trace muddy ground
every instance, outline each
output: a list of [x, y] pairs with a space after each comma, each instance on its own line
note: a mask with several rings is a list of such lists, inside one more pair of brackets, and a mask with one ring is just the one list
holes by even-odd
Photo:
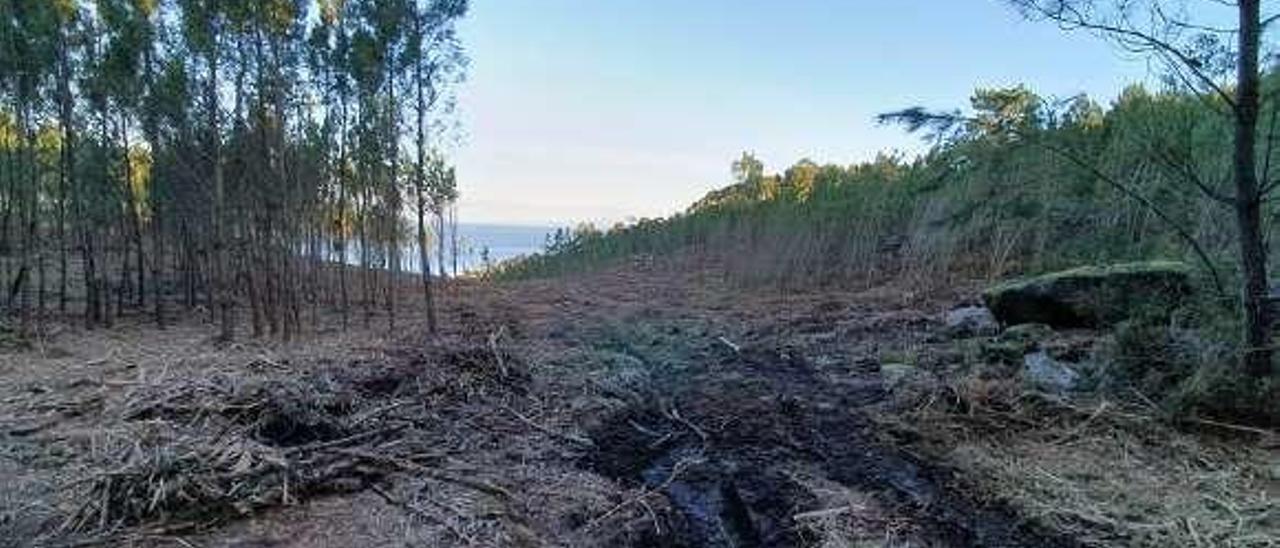
[[[640, 260], [601, 272], [562, 279], [498, 285], [456, 282], [445, 297], [445, 333], [429, 338], [419, 317], [402, 318], [394, 334], [377, 324], [342, 328], [335, 316], [304, 342], [215, 344], [197, 318], [160, 332], [143, 324], [90, 333], [66, 326], [27, 349], [7, 350], [0, 371], [0, 545], [278, 546], [1273, 546], [1280, 541], [1276, 446], [1258, 432], [1192, 432], [1166, 425], [1121, 402], [1043, 398], [1025, 390], [1014, 373], [982, 355], [979, 341], [949, 337], [938, 320], [946, 309], [972, 298], [979, 286], [961, 283], [946, 291], [919, 295], [892, 281], [804, 292], [735, 287], [709, 267]], [[882, 364], [909, 363], [919, 382], [886, 382]], [[1057, 334], [1062, 346], [1088, 347], [1104, 333]]]

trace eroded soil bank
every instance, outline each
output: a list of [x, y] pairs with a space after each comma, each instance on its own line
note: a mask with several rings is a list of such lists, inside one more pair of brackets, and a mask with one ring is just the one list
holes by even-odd
[[[997, 378], [949, 382], [944, 374], [968, 367], [964, 343], [943, 335], [938, 315], [973, 294], [974, 288], [920, 296], [892, 283], [800, 294], [729, 286], [708, 269], [639, 262], [589, 276], [498, 286], [456, 284], [444, 300], [446, 333], [428, 339], [419, 318], [404, 320], [397, 334], [332, 328], [328, 335], [297, 343], [217, 346], [198, 323], [159, 333], [141, 326], [106, 332], [62, 331], [34, 350], [10, 351], [2, 363], [0, 458], [0, 545], [313, 546], [1057, 546], [1178, 544], [1188, 525], [1206, 540], [1216, 519], [1237, 516], [1241, 535], [1222, 545], [1263, 546], [1275, 531], [1275, 482], [1265, 474], [1276, 453], [1249, 440], [1193, 437], [1102, 410], [1037, 416], [1008, 406]], [[909, 399], [884, 380], [881, 364], [907, 361], [937, 381], [909, 387]], [[1122, 507], [1106, 486], [1191, 467], [1175, 471], [1196, 481], [1154, 480]]]

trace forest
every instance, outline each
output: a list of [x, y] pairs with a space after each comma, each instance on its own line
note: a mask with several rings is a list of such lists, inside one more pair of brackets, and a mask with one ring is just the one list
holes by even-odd
[[[1223, 157], [1230, 152], [1230, 127], [1203, 107], [1203, 97], [1174, 88], [1158, 91], [1134, 84], [1104, 103], [1082, 95], [1062, 99], [1041, 96], [1024, 86], [976, 90], [968, 103], [969, 120], [953, 134], [927, 136], [932, 146], [919, 157], [887, 151], [866, 162], [838, 166], [802, 159], [779, 173], [768, 173], [754, 153], [745, 152], [726, 166], [732, 183], [703, 197], [678, 215], [604, 227], [584, 225], [556, 232], [542, 254], [505, 265], [493, 274], [499, 277], [538, 277], [587, 268], [638, 253], [664, 253], [687, 248], [732, 257], [727, 275], [747, 285], [866, 284], [866, 275], [906, 276], [923, 284], [945, 285], [956, 279], [974, 277], [993, 281], [1011, 275], [1049, 272], [1074, 265], [1176, 257], [1199, 265], [1209, 291], [1240, 277], [1231, 245], [1235, 231], [1187, 179], [1189, 174], [1222, 187]], [[1280, 76], [1268, 73], [1262, 81], [1268, 98], [1280, 91]], [[1157, 210], [1123, 193], [1126, 188], [1159, 205]], [[1090, 161], [1082, 166], [1055, 151], [1067, 150]], [[1266, 202], [1266, 218], [1277, 215], [1273, 201]], [[1276, 119], [1270, 102], [1262, 117]], [[1113, 186], [1107, 179], [1126, 181], [1126, 187]], [[1273, 161], [1279, 152], [1266, 149]], [[1268, 223], [1268, 242], [1275, 227]]]
[[[453, 25], [467, 12], [466, 0], [410, 1], [41, 0], [0, 4], [0, 152], [0, 249], [4, 307], [20, 334], [29, 333], [47, 318], [81, 316], [87, 326], [110, 326], [118, 316], [150, 314], [161, 327], [172, 317], [200, 311], [216, 321], [221, 339], [234, 337], [239, 308], [254, 333], [290, 338], [313, 323], [321, 308], [370, 319], [376, 312], [394, 326], [398, 293], [389, 289], [408, 270], [418, 271], [429, 303], [432, 246], [443, 274], [446, 226], [458, 197], [456, 174], [444, 152], [454, 134], [450, 113], [454, 90], [468, 63]], [[402, 250], [416, 244], [422, 264], [406, 265]]]

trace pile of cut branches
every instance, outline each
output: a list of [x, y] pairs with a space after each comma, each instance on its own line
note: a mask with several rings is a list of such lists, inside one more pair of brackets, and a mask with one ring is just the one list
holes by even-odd
[[58, 534], [105, 537], [133, 526], [162, 526], [167, 530], [198, 527], [273, 506], [295, 502], [319, 494], [362, 490], [393, 472], [409, 472], [455, 483], [498, 497], [507, 495], [504, 488], [478, 480], [452, 476], [433, 467], [443, 456], [432, 444], [433, 436], [449, 425], [441, 412], [480, 399], [524, 391], [523, 364], [494, 344], [452, 342], [418, 350], [400, 350], [364, 363], [330, 365], [306, 372], [276, 371], [264, 376], [226, 371], [135, 387], [116, 410], [120, 421], [78, 479], [64, 486], [67, 510]]

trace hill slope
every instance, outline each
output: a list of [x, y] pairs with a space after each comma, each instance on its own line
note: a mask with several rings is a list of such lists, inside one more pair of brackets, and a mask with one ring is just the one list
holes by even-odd
[[[871, 275], [905, 275], [924, 283], [945, 283], [955, 275], [992, 279], [1014, 273], [1029, 273], [1085, 264], [1156, 258], [1184, 259], [1229, 280], [1233, 274], [1231, 212], [1208, 199], [1193, 185], [1193, 180], [1214, 188], [1227, 181], [1231, 129], [1204, 107], [1208, 98], [1182, 93], [1154, 92], [1133, 85], [1105, 107], [1083, 97], [1049, 102], [1024, 88], [978, 90], [971, 101], [971, 122], [955, 133], [939, 136], [930, 151], [916, 158], [886, 153], [869, 162], [845, 166], [801, 160], [781, 173], [771, 174], [749, 153], [733, 163], [734, 184], [708, 194], [681, 214], [602, 230], [588, 226], [562, 232], [544, 254], [504, 266], [502, 276], [523, 277], [574, 271], [630, 255], [690, 249], [727, 258], [727, 273], [743, 281], [791, 284], [844, 283]], [[1089, 164], [1086, 168], [1053, 151], [1065, 151]], [[1118, 189], [1116, 182], [1134, 191], [1147, 205]], [[1269, 76], [1266, 89], [1275, 90], [1280, 78]], [[1189, 240], [1206, 252], [1197, 255]]]

